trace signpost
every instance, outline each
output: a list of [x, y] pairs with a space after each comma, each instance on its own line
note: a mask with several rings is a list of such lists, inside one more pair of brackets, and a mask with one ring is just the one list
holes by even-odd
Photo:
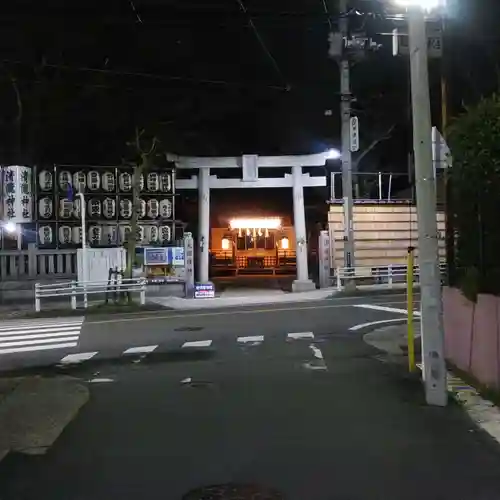
[[185, 266], [185, 293], [186, 297], [192, 298], [194, 294], [194, 241], [192, 235], [189, 231], [184, 234], [184, 244]]
[[330, 251], [330, 240], [328, 231], [321, 231], [319, 237], [318, 253], [319, 267], [319, 284], [320, 288], [326, 288], [330, 286], [330, 268], [331, 264]]
[[195, 299], [206, 298], [215, 298], [215, 287], [213, 283], [209, 282], [210, 283], [197, 283], [195, 284], [194, 293], [194, 297]]

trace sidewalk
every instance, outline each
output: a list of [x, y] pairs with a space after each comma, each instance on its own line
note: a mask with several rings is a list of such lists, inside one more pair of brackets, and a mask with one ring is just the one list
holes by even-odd
[[[481, 397], [477, 391], [450, 371], [448, 371], [448, 391], [463, 407], [473, 422], [500, 444], [500, 409], [489, 401]], [[398, 324], [376, 329], [364, 335], [365, 342], [383, 353], [379, 359], [383, 362], [408, 365], [407, 355], [408, 351], [407, 330], [407, 324]], [[420, 323], [415, 321], [415, 350], [417, 363], [421, 366], [421, 346]]]
[[240, 307], [252, 305], [282, 304], [323, 300], [328, 298], [337, 293], [336, 288], [325, 288], [327, 289], [316, 290], [308, 292], [292, 293], [256, 289], [236, 290], [233, 296], [232, 291], [224, 292], [220, 297], [201, 299], [190, 299], [174, 297], [156, 298], [149, 298], [148, 302], [157, 304], [161, 306], [178, 310], [211, 309], [230, 307]]
[[77, 380], [67, 377], [48, 378], [34, 377], [21, 377], [17, 378], [0, 378], [0, 462], [10, 451], [15, 452], [36, 455], [45, 453], [75, 416], [83, 405], [88, 401], [89, 395], [88, 389]]

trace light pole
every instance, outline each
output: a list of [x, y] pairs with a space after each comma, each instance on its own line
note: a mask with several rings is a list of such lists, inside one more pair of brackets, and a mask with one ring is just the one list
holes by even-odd
[[413, 129], [413, 144], [415, 159], [415, 173], [417, 200], [418, 234], [418, 260], [420, 272], [421, 302], [422, 355], [426, 400], [428, 404], [438, 406], [447, 406], [446, 367], [444, 353], [444, 335], [438, 247], [436, 182], [432, 154], [432, 130], [430, 102], [426, 24], [426, 11], [438, 7], [444, 3], [439, 0], [396, 0], [398, 4], [407, 7], [408, 13]]
[[[352, 167], [350, 132], [351, 106], [350, 67], [350, 63], [344, 48], [342, 54], [339, 61], [340, 73], [341, 115], [341, 134], [342, 146], [341, 150], [342, 172], [342, 183], [344, 214], [344, 267], [350, 270], [355, 267], [355, 257], [353, 216], [353, 190]], [[349, 38], [349, 26], [347, 0], [340, 0], [339, 7], [340, 12], [339, 25], [340, 32], [342, 39], [342, 43]], [[353, 279], [352, 284], [356, 283]]]

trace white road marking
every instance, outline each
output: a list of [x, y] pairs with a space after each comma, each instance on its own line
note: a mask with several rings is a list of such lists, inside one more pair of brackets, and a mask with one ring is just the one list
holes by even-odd
[[56, 319], [51, 319], [50, 321], [32, 320], [27, 320], [15, 321], [17, 320], [2, 321], [0, 327], [0, 331], [10, 331], [26, 329], [31, 329], [35, 328], [40, 329], [44, 328], [61, 327], [71, 327], [80, 326], [84, 321], [84, 317], [81, 317], [68, 321], [65, 319], [58, 320]]
[[152, 345], [150, 346], [145, 346], [133, 347], [128, 349], [123, 352], [124, 355], [129, 354], [146, 353], [150, 353], [154, 351], [154, 350], [158, 348], [158, 345]]
[[[356, 304], [336, 304], [306, 306], [302, 307], [297, 306], [293, 307], [279, 308], [265, 308], [246, 310], [240, 310], [236, 307], [232, 307], [231, 310], [211, 312], [196, 312], [189, 314], [189, 318], [204, 317], [211, 317], [233, 315], [237, 314], [242, 315], [249, 314], [276, 313], [291, 311], [330, 309], [349, 308]], [[178, 319], [186, 319], [185, 311], [181, 314], [158, 314], [158, 312], [146, 316], [146, 312], [142, 312], [126, 313], [126, 316], [110, 320], [87, 320], [85, 324], [94, 324], [121, 323], [142, 321], [152, 321]], [[406, 301], [400, 301], [392, 300], [386, 301], [384, 300], [380, 303], [395, 304], [406, 304]], [[352, 297], [335, 297], [335, 302], [341, 302], [345, 300], [352, 300]], [[384, 298], [396, 297], [400, 298], [404, 295], [400, 295], [384, 296]], [[299, 301], [295, 304], [301, 304]], [[323, 300], [317, 302], [323, 302]]]
[[81, 325], [75, 325], [77, 326], [63, 327], [58, 326], [56, 327], [32, 328], [13, 329], [0, 332], [0, 341], [6, 336], [14, 336], [27, 334], [32, 333], [43, 334], [41, 333], [50, 334], [60, 332], [72, 333], [75, 332], [78, 334], [81, 329]]
[[304, 363], [303, 366], [308, 369], [315, 370], [328, 370], [322, 351], [317, 347], [313, 344], [310, 344], [309, 347], [311, 350], [316, 361]]
[[26, 347], [19, 347], [7, 349], [1, 349], [0, 354], [10, 354], [28, 352], [33, 352], [47, 350], [55, 349], [72, 348], [77, 346], [76, 342], [72, 343], [53, 344], [45, 345], [41, 345]]
[[288, 333], [287, 337], [294, 340], [298, 339], [307, 338], [314, 338], [314, 336], [313, 332], [297, 332], [295, 333]]
[[0, 355], [7, 354], [22, 353], [35, 351], [76, 347], [84, 321], [83, 317], [68, 319], [67, 318], [44, 320], [36, 320], [12, 321], [2, 322], [0, 328]]
[[192, 378], [190, 377], [184, 379], [179, 383], [184, 384], [188, 384], [192, 382]]
[[323, 360], [324, 358], [322, 353], [320, 349], [313, 345], [310, 345], [310, 348], [313, 352], [313, 354], [315, 358]]
[[97, 352], [85, 352], [81, 353], [77, 353], [68, 355], [62, 358], [60, 361], [61, 364], [67, 364], [78, 363], [80, 362], [89, 360], [99, 353]]
[[[16, 335], [10, 336], [0, 337], [0, 349], [3, 342], [14, 340], [17, 341], [24, 340], [37, 339], [41, 336], [33, 333], [32, 335]], [[76, 335], [78, 338], [78, 330], [74, 332], [72, 331], [64, 331], [50, 334], [50, 338], [59, 337], [63, 337]], [[48, 334], [46, 338], [49, 338]], [[56, 339], [59, 341], [60, 339]]]
[[304, 363], [303, 366], [308, 369], [313, 370], [322, 370], [324, 371], [328, 369], [326, 365], [327, 364], [322, 363], [318, 364], [308, 363]]
[[[40, 339], [35, 340], [30, 340], [18, 342], [0, 342], [0, 348], [8, 347], [25, 346], [41, 344], [49, 344], [54, 342], [54, 339], [50, 338], [46, 338]], [[78, 336], [69, 336], [57, 339], [58, 342], [75, 342], [78, 340]]]
[[114, 382], [114, 380], [109, 378], [93, 378], [95, 379], [91, 379], [87, 382], [92, 383], [109, 383]]
[[[353, 304], [352, 307], [356, 307], [361, 308], [381, 311], [399, 314], [407, 314], [407, 309], [403, 309], [383, 306], [379, 305], [371, 304]], [[413, 314], [416, 317], [420, 317], [420, 311], [414, 311]]]
[[264, 341], [264, 336], [262, 335], [258, 336], [237, 337], [237, 342], [240, 343], [260, 343]]
[[349, 328], [350, 331], [356, 331], [369, 327], [377, 325], [380, 325], [388, 323], [398, 322], [400, 323], [406, 321], [406, 318], [397, 318], [393, 319], [383, 320], [359, 324]]
[[185, 342], [182, 346], [182, 348], [191, 347], [210, 347], [212, 343], [212, 340], [204, 340], [202, 341], [191, 341]]

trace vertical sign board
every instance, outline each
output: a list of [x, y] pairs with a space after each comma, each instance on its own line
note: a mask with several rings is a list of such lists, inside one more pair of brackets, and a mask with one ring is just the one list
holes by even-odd
[[354, 116], [350, 118], [350, 150], [351, 152], [355, 152], [359, 151], [359, 121], [358, 117]]
[[[443, 34], [441, 28], [436, 26], [426, 25], [428, 49], [428, 57], [432, 59], [440, 59], [443, 55]], [[397, 28], [393, 30], [393, 55], [396, 56], [400, 55], [409, 56], [409, 38], [407, 33], [401, 33]]]
[[186, 232], [184, 236], [184, 247], [185, 269], [185, 289], [186, 297], [192, 298], [194, 293], [194, 241], [191, 232]]
[[318, 254], [319, 268], [319, 284], [320, 288], [326, 288], [330, 286], [330, 239], [328, 231], [321, 231], [319, 237]]
[[169, 258], [170, 256], [169, 262], [175, 267], [184, 267], [185, 265], [185, 251], [184, 247], [170, 247], [169, 250]]

